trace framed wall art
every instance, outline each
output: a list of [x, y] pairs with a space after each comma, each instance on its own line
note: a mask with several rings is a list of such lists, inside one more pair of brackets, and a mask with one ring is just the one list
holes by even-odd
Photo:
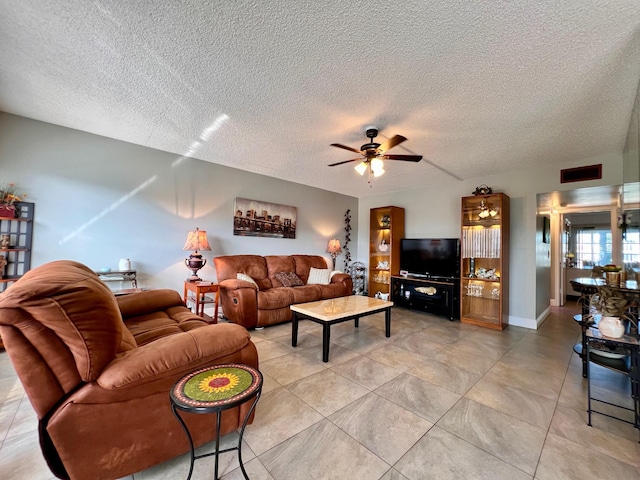
[[241, 198], [236, 198], [234, 208], [234, 219], [233, 234], [240, 236], [249, 236], [296, 239], [297, 207]]

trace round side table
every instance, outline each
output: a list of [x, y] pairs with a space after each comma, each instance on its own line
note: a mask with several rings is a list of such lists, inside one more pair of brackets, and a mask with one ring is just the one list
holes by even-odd
[[[215, 455], [215, 474], [214, 479], [218, 480], [218, 462], [219, 454], [237, 450], [240, 467], [245, 479], [249, 480], [242, 461], [241, 448], [244, 431], [260, 397], [263, 381], [262, 374], [255, 368], [240, 364], [225, 364], [203, 368], [186, 375], [176, 382], [170, 392], [171, 408], [186, 434], [189, 442], [191, 455], [190, 468], [187, 480], [191, 478], [195, 460], [201, 458]], [[184, 421], [177, 411], [203, 414], [216, 413], [216, 430], [215, 451], [202, 455], [196, 456], [192, 437]], [[220, 451], [220, 436], [221, 416], [222, 412], [240, 405], [254, 397], [254, 401], [243, 422], [237, 446]]]

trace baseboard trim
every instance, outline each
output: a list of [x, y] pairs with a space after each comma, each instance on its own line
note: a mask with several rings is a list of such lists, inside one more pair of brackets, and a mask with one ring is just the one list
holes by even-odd
[[509, 325], [521, 327], [531, 329], [536, 331], [539, 327], [550, 314], [550, 307], [547, 307], [537, 319], [524, 318], [524, 317], [509, 316]]

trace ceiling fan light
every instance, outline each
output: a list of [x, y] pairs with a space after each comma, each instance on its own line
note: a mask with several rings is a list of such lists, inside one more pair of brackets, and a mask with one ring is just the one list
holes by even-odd
[[362, 176], [366, 172], [367, 168], [367, 164], [365, 162], [361, 162], [361, 163], [354, 167], [358, 174]]
[[371, 160], [371, 169], [374, 176], [374, 177], [378, 177], [385, 173], [383, 161], [378, 158], [376, 158]]

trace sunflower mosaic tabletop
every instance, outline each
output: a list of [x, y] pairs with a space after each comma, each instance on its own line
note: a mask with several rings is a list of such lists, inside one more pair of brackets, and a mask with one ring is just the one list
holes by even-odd
[[235, 364], [227, 364], [208, 367], [193, 372], [185, 376], [175, 384], [171, 392], [171, 397], [176, 406], [184, 410], [206, 413], [231, 408], [240, 404], [253, 397], [262, 385], [262, 376], [259, 371], [247, 365]]

